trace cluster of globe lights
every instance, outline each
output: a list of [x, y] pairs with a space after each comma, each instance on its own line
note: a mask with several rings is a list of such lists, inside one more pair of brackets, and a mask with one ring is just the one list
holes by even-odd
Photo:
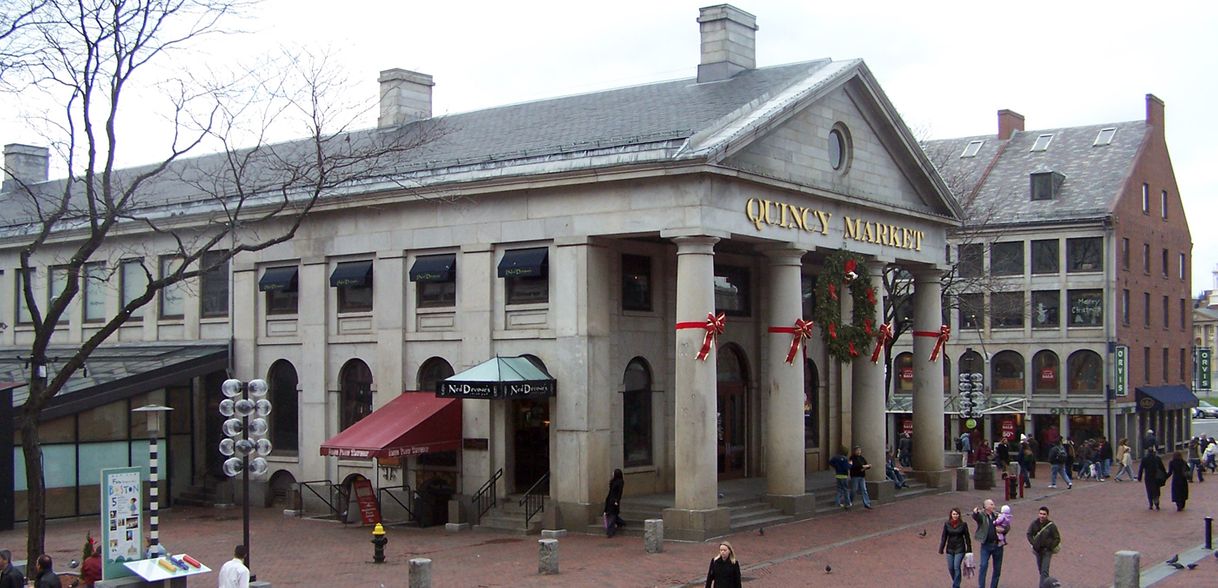
[[227, 457], [222, 466], [225, 476], [234, 477], [243, 473], [248, 465], [249, 474], [264, 475], [270, 468], [265, 458], [272, 450], [272, 443], [264, 437], [268, 431], [267, 417], [271, 411], [271, 402], [265, 398], [269, 387], [263, 379], [257, 379], [244, 383], [236, 379], [227, 379], [220, 388], [225, 397], [219, 404], [219, 413], [226, 418], [221, 428], [226, 437], [219, 442], [219, 452]]

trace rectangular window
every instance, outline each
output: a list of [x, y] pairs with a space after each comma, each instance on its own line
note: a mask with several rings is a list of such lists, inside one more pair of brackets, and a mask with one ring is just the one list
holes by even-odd
[[816, 291], [817, 277], [812, 275], [801, 275], [801, 300], [802, 318], [806, 321], [811, 320], [815, 313], [816, 305]]
[[1049, 240], [1035, 240], [1031, 241], [1031, 252], [1032, 274], [1056, 274], [1060, 272], [1059, 242], [1056, 238]]
[[[142, 259], [128, 259], [122, 261], [120, 267], [120, 303], [124, 309], [131, 302], [145, 293], [149, 277], [143, 266]], [[144, 306], [141, 306], [131, 312], [128, 320], [141, 321], [144, 315]]]
[[627, 390], [623, 391], [623, 438], [624, 466], [629, 467], [647, 466], [653, 464], [652, 391], [647, 388]]
[[984, 140], [973, 140], [968, 143], [960, 157], [963, 158], [972, 158], [976, 156], [984, 143]]
[[716, 265], [714, 269], [714, 290], [715, 310], [730, 316], [748, 316], [750, 312], [750, 274], [748, 268]]
[[505, 279], [506, 305], [524, 304], [548, 303], [548, 247], [506, 250], [498, 266], [498, 276]]
[[962, 329], [980, 329], [980, 321], [984, 314], [983, 298], [981, 294], [971, 293], [973, 294], [959, 294], [958, 300], [959, 323]]
[[227, 251], [205, 252], [201, 259], [200, 290], [200, 311], [202, 317], [227, 317], [229, 312], [229, 261]]
[[435, 308], [454, 307], [456, 303], [455, 275], [456, 271], [456, 254], [419, 256], [415, 261], [409, 273], [409, 280], [415, 282], [416, 296], [416, 303], [419, 308]]
[[1162, 375], [1162, 381], [1165, 382], [1169, 380], [1169, 348], [1162, 348], [1162, 363], [1161, 367]]
[[1169, 276], [1169, 249], [1163, 249], [1161, 256], [1162, 274], [1165, 278]]
[[344, 262], [337, 263], [330, 277], [330, 285], [337, 289], [337, 313], [363, 312], [373, 311], [373, 261], [369, 260]]
[[1030, 151], [1035, 152], [1046, 151], [1048, 148], [1053, 138], [1053, 134], [1042, 134], [1038, 136], [1030, 150]]
[[1186, 330], [1186, 317], [1188, 316], [1186, 311], [1187, 305], [1187, 300], [1183, 298], [1179, 300], [1179, 314], [1180, 330]]
[[1060, 307], [1060, 291], [1056, 290], [1034, 291], [1032, 295], [1031, 322], [1033, 328], [1058, 328], [1060, 323], [1059, 315]]
[[1065, 177], [1063, 174], [1056, 172], [1038, 172], [1030, 174], [1030, 194], [1033, 201], [1055, 200], [1059, 198], [1061, 190]]
[[1151, 371], [1150, 358], [1151, 356], [1149, 347], [1144, 347], [1143, 352], [1143, 369], [1144, 383], [1150, 384], [1150, 375]]
[[1184, 280], [1187, 274], [1186, 271], [1186, 257], [1184, 253], [1178, 253], [1178, 275], [1179, 279]]
[[[186, 293], [186, 281], [180, 281], [163, 287], [160, 293], [160, 319], [174, 319], [184, 317], [184, 305]], [[160, 278], [164, 279], [172, 275], [181, 267], [182, 259], [176, 256], [161, 256], [160, 261]]]
[[84, 320], [88, 322], [100, 322], [106, 317], [106, 299], [107, 271], [105, 262], [86, 263], [83, 268], [85, 279], [82, 290], [83, 294]]
[[1149, 185], [1146, 183], [1142, 183], [1142, 212], [1145, 214], [1149, 214], [1150, 206]]
[[1104, 128], [1099, 131], [1093, 144], [1093, 146], [1102, 146], [1109, 145], [1112, 141], [1116, 132], [1116, 128], [1108, 127], [1110, 128]]
[[1122, 293], [1122, 320], [1123, 324], [1128, 325], [1130, 321], [1130, 292], [1128, 289], [1124, 289]]
[[991, 328], [998, 329], [1023, 328], [1024, 324], [1024, 292], [998, 292], [991, 295]]
[[990, 264], [991, 274], [996, 276], [1023, 275], [1024, 271], [1024, 256], [1023, 241], [1013, 242], [992, 243], [991, 248], [991, 255]]
[[983, 255], [983, 248], [982, 244], [976, 243], [964, 244], [959, 246], [959, 254], [958, 273], [959, 277], [966, 278], [980, 277], [982, 275]]
[[1144, 292], [1143, 300], [1144, 314], [1144, 327], [1150, 327], [1150, 292]]
[[69, 274], [67, 266], [52, 266], [49, 271], [47, 308], [49, 308], [52, 302], [63, 293], [67, 286]]
[[651, 258], [646, 256], [630, 255], [621, 256], [622, 310], [637, 311], [652, 311], [652, 301]]
[[1072, 273], [1077, 272], [1093, 272], [1102, 270], [1102, 247], [1103, 241], [1102, 237], [1067, 238], [1067, 271]]
[[1161, 216], [1163, 220], [1168, 220], [1168, 192], [1165, 190], [1161, 192]]
[[1068, 304], [1070, 315], [1069, 327], [1086, 327], [1103, 326], [1103, 291], [1098, 289], [1092, 290], [1068, 290]]
[[298, 314], [298, 266], [293, 266], [267, 268], [259, 281], [259, 290], [265, 293], [266, 313], [272, 315]]
[[1144, 273], [1149, 274], [1150, 272], [1150, 246], [1148, 243], [1144, 243], [1143, 248], [1143, 269]]
[[1179, 374], [1178, 375], [1179, 380], [1182, 382], [1186, 381], [1186, 377], [1187, 357], [1185, 348], [1180, 348]]
[[1128, 238], [1123, 238], [1122, 241], [1121, 257], [1122, 263], [1122, 268], [1125, 270], [1129, 270], [1130, 266], [1130, 242]]
[[27, 275], [19, 267], [15, 274], [16, 294], [17, 324], [29, 324], [33, 323], [32, 314], [26, 300], [24, 289], [24, 284], [28, 281], [32, 286], [36, 277], [36, 268], [30, 268]]
[[1165, 329], [1169, 327], [1169, 297], [1165, 295], [1162, 298], [1163, 325]]

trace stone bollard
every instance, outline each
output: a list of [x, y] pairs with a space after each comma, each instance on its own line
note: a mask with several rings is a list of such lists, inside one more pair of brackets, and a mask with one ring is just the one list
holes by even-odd
[[1140, 588], [1140, 553], [1135, 551], [1116, 551], [1114, 582], [1114, 588]]
[[408, 577], [409, 588], [431, 588], [431, 566], [432, 560], [427, 558], [413, 558], [409, 560]]
[[558, 539], [539, 539], [539, 563], [538, 574], [559, 574], [559, 564]]
[[663, 551], [664, 529], [664, 523], [663, 519], [645, 519], [644, 544], [646, 553], [659, 553]]

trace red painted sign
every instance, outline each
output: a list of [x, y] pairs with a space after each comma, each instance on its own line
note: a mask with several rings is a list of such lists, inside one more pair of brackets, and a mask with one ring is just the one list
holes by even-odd
[[900, 378], [905, 381], [912, 381], [914, 377], [914, 372], [912, 367], [904, 367], [900, 369]]
[[1015, 422], [1012, 420], [1004, 420], [1001, 425], [1003, 433], [1003, 438], [1015, 438]]
[[912, 419], [908, 419], [902, 422], [902, 426], [903, 432], [912, 434], [913, 430], [913, 423]]
[[381, 522], [381, 516], [374, 491], [371, 484], [371, 481], [365, 478], [358, 478], [353, 483], [353, 488], [358, 502], [361, 519], [364, 524], [369, 525]]
[[1041, 371], [1040, 377], [1043, 382], [1050, 384], [1054, 383], [1056, 378], [1055, 371], [1053, 368], [1043, 368]]

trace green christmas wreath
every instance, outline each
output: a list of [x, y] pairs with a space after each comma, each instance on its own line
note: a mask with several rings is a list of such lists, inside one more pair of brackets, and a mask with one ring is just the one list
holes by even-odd
[[[874, 319], [878, 295], [872, 286], [868, 271], [862, 259], [846, 252], [839, 252], [827, 257], [817, 281], [814, 321], [821, 329], [823, 339], [830, 356], [844, 362], [850, 362], [861, 355], [868, 354], [878, 332]], [[848, 291], [853, 301], [852, 315], [848, 323], [842, 323], [840, 297], [843, 291]]]

